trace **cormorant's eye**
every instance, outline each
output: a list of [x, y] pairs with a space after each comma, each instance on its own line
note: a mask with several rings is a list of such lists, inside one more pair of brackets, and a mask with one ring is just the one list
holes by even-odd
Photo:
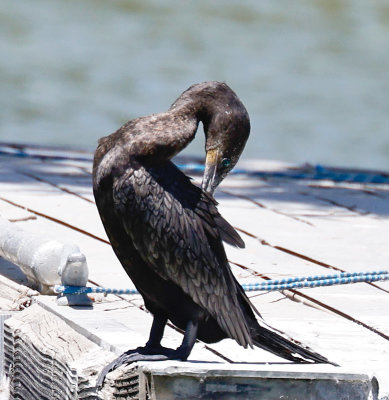
[[227, 167], [230, 166], [231, 162], [232, 161], [228, 158], [224, 158], [221, 162], [221, 164], [223, 167]]

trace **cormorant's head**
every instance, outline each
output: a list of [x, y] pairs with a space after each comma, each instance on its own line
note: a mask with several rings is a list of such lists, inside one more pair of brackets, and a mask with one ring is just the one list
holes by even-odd
[[235, 93], [225, 83], [214, 83], [218, 85], [213, 93], [212, 99], [208, 99], [208, 107], [203, 108], [205, 111], [202, 119], [206, 138], [206, 142], [205, 146], [206, 154], [205, 170], [202, 185], [202, 189], [212, 194], [216, 188], [236, 164], [244, 148], [250, 132], [250, 121], [247, 111], [242, 103]]

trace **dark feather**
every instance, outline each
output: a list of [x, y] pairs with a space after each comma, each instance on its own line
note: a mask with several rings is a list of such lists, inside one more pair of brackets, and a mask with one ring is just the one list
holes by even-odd
[[[137, 174], [127, 174], [115, 180], [113, 186], [114, 210], [118, 220], [122, 222], [124, 229], [144, 261], [156, 273], [166, 280], [174, 282], [202, 308], [214, 318], [221, 321], [228, 335], [244, 346], [252, 344], [247, 325], [244, 321], [237, 297], [237, 290], [231, 290], [233, 283], [223, 246], [217, 246], [217, 252], [213, 243], [220, 243], [223, 235], [236, 242], [239, 235], [233, 234], [234, 230], [217, 212], [215, 201], [190, 182], [188, 178], [170, 162], [163, 167], [146, 169], [138, 166]], [[171, 210], [155, 207], [156, 198], [162, 204], [169, 204]], [[168, 212], [170, 221], [168, 229], [160, 228], [165, 223]], [[132, 202], [124, 200], [122, 194], [127, 193]], [[204, 286], [213, 290], [201, 290]]]

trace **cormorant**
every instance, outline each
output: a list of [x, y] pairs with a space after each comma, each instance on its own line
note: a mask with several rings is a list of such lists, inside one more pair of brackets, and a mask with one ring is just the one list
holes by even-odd
[[[101, 139], [94, 156], [93, 175], [93, 188], [97, 207], [107, 234], [116, 255], [143, 298], [146, 307], [154, 317], [148, 341], [144, 347], [128, 351], [104, 369], [98, 381], [100, 386], [109, 371], [122, 364], [143, 359], [187, 359], [197, 338], [206, 343], [212, 343], [230, 337], [246, 348], [255, 345], [293, 362], [328, 362], [326, 358], [280, 335], [262, 322], [258, 322], [254, 314], [255, 309], [231, 272], [222, 241], [234, 246], [244, 247], [244, 242], [232, 226], [219, 213], [212, 192], [237, 162], [249, 136], [250, 124], [248, 113], [239, 98], [225, 83], [206, 82], [193, 85], [180, 95], [167, 112], [130, 120], [114, 133]], [[194, 138], [200, 121], [204, 124], [206, 159], [202, 188], [197, 187], [170, 160]], [[182, 344], [176, 349], [163, 348], [160, 343], [168, 320], [185, 332]]]

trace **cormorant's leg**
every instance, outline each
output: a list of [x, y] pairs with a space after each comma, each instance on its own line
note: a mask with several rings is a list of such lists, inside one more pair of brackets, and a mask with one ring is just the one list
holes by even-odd
[[158, 315], [154, 315], [152, 326], [150, 332], [149, 339], [145, 346], [147, 348], [156, 348], [160, 347], [160, 345], [163, 335], [165, 327], [167, 322], [167, 318], [164, 316]]
[[146, 345], [133, 350], [129, 350], [120, 356], [105, 367], [104, 367], [97, 380], [96, 387], [99, 388], [103, 385], [106, 375], [113, 370], [124, 364], [128, 364], [139, 361], [159, 361], [171, 359], [180, 360], [186, 360], [188, 357], [195, 343], [198, 329], [198, 319], [189, 321], [186, 327], [182, 344], [176, 349], [163, 348], [160, 344], [167, 319], [164, 317], [158, 316], [154, 316], [149, 339]]
[[196, 341], [198, 329], [198, 320], [191, 321], [187, 324], [182, 343], [176, 350], [174, 350], [176, 356], [175, 359], [186, 360], [190, 354]]
[[[154, 315], [152, 326], [150, 330], [149, 340], [144, 347], [139, 347], [135, 349], [131, 349], [125, 352], [106, 366], [102, 370], [97, 380], [96, 386], [98, 389], [103, 385], [106, 375], [123, 364], [139, 361], [143, 359], [146, 361], [145, 356], [148, 355], [148, 361], [152, 356], [155, 361], [161, 358], [155, 357], [162, 348], [160, 344], [167, 321], [166, 316]], [[165, 355], [163, 359], [167, 359]]]

